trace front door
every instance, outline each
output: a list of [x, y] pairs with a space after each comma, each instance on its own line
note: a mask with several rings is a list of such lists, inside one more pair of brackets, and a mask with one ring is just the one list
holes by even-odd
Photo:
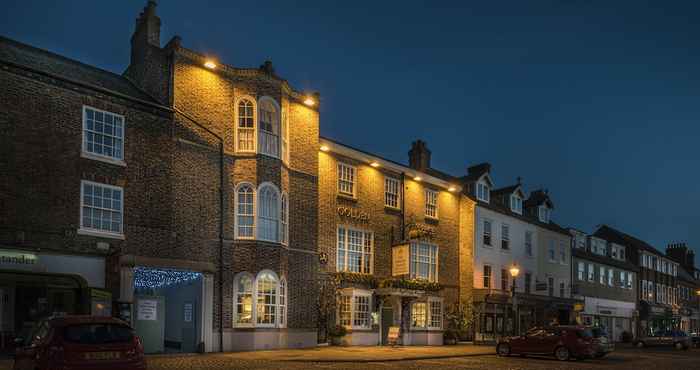
[[145, 353], [160, 353], [164, 352], [165, 329], [165, 298], [162, 296], [144, 296], [135, 296], [134, 324], [136, 333], [140, 338], [144, 348]]
[[192, 301], [187, 301], [183, 303], [182, 316], [183, 321], [182, 328], [182, 343], [181, 352], [195, 352], [197, 349], [197, 337], [198, 339], [196, 320], [197, 315], [196, 311], [196, 302]]
[[386, 307], [382, 307], [381, 322], [382, 329], [381, 334], [382, 332], [382, 337], [381, 341], [382, 345], [388, 345], [388, 335], [389, 329], [393, 324], [394, 320], [393, 313], [393, 308], [390, 306]]

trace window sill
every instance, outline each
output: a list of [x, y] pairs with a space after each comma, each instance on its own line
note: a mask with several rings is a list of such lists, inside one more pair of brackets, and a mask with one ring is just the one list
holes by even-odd
[[77, 234], [80, 235], [100, 237], [107, 238], [122, 240], [126, 240], [124, 234], [111, 233], [97, 230], [83, 229], [81, 228], [77, 230]]
[[425, 219], [424, 219], [426, 223], [436, 224], [439, 222], [439, 218], [437, 217], [436, 217], [425, 215]]
[[401, 211], [401, 209], [400, 208], [386, 205], [384, 207], [385, 211], [395, 213], [400, 213]]
[[125, 160], [115, 159], [108, 157], [83, 151], [81, 151], [81, 157], [87, 159], [94, 160], [115, 165], [123, 167], [127, 166]]
[[354, 202], [357, 202], [358, 200], [355, 196], [347, 194], [342, 193], [338, 193], [337, 196], [338, 199], [341, 199]]

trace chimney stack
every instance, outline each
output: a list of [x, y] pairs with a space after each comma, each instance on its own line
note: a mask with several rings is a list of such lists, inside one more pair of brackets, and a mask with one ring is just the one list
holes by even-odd
[[681, 264], [685, 269], [689, 271], [693, 271], [695, 267], [694, 258], [695, 260], [695, 254], [693, 250], [688, 248], [685, 242], [680, 242], [678, 243], [671, 243], [667, 246], [666, 250], [666, 254], [673, 260]]
[[427, 169], [430, 168], [431, 153], [429, 149], [428, 151], [427, 145], [424, 141], [420, 140], [415, 140], [412, 144], [411, 150], [408, 152], [409, 156], [409, 166], [412, 168], [425, 173]]

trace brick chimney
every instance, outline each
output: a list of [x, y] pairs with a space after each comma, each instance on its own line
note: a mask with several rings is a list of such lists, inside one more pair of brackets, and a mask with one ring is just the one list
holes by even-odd
[[490, 174], [491, 169], [491, 165], [492, 164], [484, 162], [486, 163], [481, 163], [467, 168], [467, 173], [471, 175], [472, 174], [479, 174], [488, 173]]
[[156, 14], [156, 1], [149, 0], [137, 19], [134, 32], [131, 41], [133, 49], [134, 43], [144, 43], [159, 47], [160, 47], [160, 29], [161, 23], [160, 19]]
[[672, 243], [667, 246], [666, 251], [667, 256], [673, 260], [681, 264], [686, 270], [691, 272], [694, 271], [695, 265], [694, 261], [695, 257], [695, 252], [687, 247], [686, 243]]
[[427, 144], [421, 140], [417, 140], [412, 143], [411, 149], [408, 153], [409, 157], [409, 166], [412, 168], [425, 173], [427, 169], [430, 168], [431, 153], [429, 149], [428, 151]]

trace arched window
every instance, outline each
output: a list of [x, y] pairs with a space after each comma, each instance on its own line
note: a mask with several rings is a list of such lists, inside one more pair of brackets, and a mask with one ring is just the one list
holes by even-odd
[[279, 107], [273, 99], [268, 97], [262, 97], [259, 102], [259, 152], [261, 153], [279, 158], [280, 144], [279, 140], [280, 132], [280, 112]]
[[278, 304], [278, 281], [276, 275], [270, 271], [262, 271], [258, 276], [256, 280], [256, 285], [257, 305], [256, 310], [257, 316], [256, 321], [259, 326], [272, 326], [276, 325]]
[[280, 235], [280, 240], [282, 244], [288, 244], [288, 215], [289, 211], [288, 202], [288, 198], [286, 193], [282, 193], [281, 199], [280, 214], [280, 231], [281, 237]]
[[236, 192], [235, 208], [236, 214], [236, 237], [240, 239], [250, 239], [254, 238], [255, 218], [254, 212], [255, 208], [254, 201], [255, 197], [253, 188], [251, 184], [244, 183], [238, 185]]
[[278, 234], [279, 224], [280, 208], [278, 191], [276, 187], [269, 183], [261, 185], [258, 191], [258, 239], [268, 241], [275, 242], [279, 242], [279, 232]]
[[278, 323], [280, 327], [286, 327], [287, 307], [287, 286], [286, 281], [283, 277], [280, 281], [279, 292], [279, 314]]
[[234, 322], [236, 326], [240, 326], [253, 325], [253, 307], [254, 303], [253, 298], [253, 279], [251, 275], [247, 273], [240, 273], [237, 277], [234, 284], [234, 297], [235, 307]]
[[247, 98], [243, 98], [238, 102], [237, 111], [237, 150], [240, 152], [255, 152], [255, 118], [254, 113], [255, 111], [253, 102]]

